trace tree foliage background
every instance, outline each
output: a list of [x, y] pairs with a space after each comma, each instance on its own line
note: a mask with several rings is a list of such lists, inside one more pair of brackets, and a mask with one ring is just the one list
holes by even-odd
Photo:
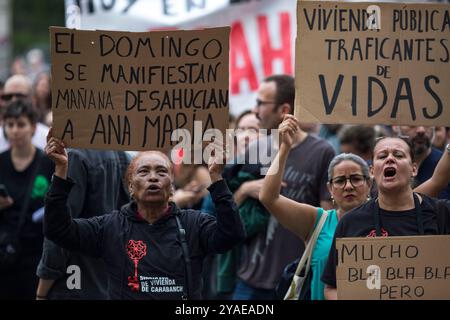
[[64, 0], [11, 0], [12, 24], [13, 56], [21, 55], [33, 48], [39, 48], [43, 50], [48, 60], [49, 48], [49, 26], [65, 26], [65, 15]]

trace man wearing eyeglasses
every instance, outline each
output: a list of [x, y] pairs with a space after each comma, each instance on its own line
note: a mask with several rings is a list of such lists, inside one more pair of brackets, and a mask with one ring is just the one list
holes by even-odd
[[[255, 232], [243, 245], [241, 263], [238, 273], [238, 279], [233, 297], [236, 300], [252, 300], [277, 299], [275, 289], [280, 280], [285, 266], [300, 256], [304, 249], [304, 244], [298, 237], [279, 224], [277, 220], [266, 211], [258, 198], [261, 188], [263, 175], [259, 173], [255, 180], [244, 182], [235, 193], [236, 203], [243, 203], [244, 199], [255, 201], [261, 210], [261, 215], [268, 215], [268, 222]], [[295, 201], [327, 208], [331, 208], [330, 196], [326, 186], [327, 180], [327, 168], [334, 155], [333, 147], [322, 139], [300, 130], [295, 137], [295, 145], [290, 152], [286, 165], [281, 194]], [[260, 121], [260, 128], [269, 130], [277, 128], [287, 114], [293, 114], [295, 95], [295, 82], [292, 76], [285, 75], [274, 75], [264, 79], [258, 88], [256, 103], [254, 111]], [[272, 147], [279, 149], [269, 131], [269, 136], [260, 135], [257, 141], [250, 144], [248, 153], [251, 153], [253, 148], [269, 152]], [[245, 170], [250, 173], [252, 164], [245, 164], [240, 170], [238, 175]], [[259, 158], [259, 167], [269, 167], [271, 162], [265, 163]], [[252, 173], [261, 171], [253, 169]]]
[[[442, 152], [433, 146], [432, 143], [435, 132], [435, 127], [415, 126], [399, 126], [394, 128], [398, 135], [408, 137], [412, 144], [413, 148], [412, 150], [416, 161], [419, 167], [417, 176], [415, 178], [416, 185], [422, 184], [432, 176], [436, 166], [442, 156]], [[437, 197], [441, 199], [450, 199], [450, 183]]]
[[[31, 103], [31, 98], [32, 88], [31, 84], [29, 80], [26, 76], [20, 75], [14, 75], [6, 80], [0, 99], [7, 105], [12, 102], [20, 99], [22, 100], [26, 100]], [[37, 147], [43, 150], [46, 145], [46, 138], [49, 128], [43, 124], [37, 123], [36, 131], [32, 139], [32, 143]], [[0, 152], [7, 150], [9, 148], [9, 144], [3, 132], [2, 124], [3, 120], [2, 112], [0, 112]]]

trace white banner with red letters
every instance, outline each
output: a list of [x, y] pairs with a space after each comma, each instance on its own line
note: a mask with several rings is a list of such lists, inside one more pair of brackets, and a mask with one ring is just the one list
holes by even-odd
[[230, 110], [232, 114], [236, 115], [243, 111], [254, 107], [255, 93], [259, 83], [266, 76], [277, 73], [293, 74], [296, 25], [296, 0], [133, 0], [66, 0], [66, 27], [93, 30], [143, 31], [162, 30], [191, 29], [222, 26], [231, 26], [230, 45]]
[[[65, 0], [66, 6], [66, 27], [93, 30], [139, 31], [189, 29], [224, 26], [231, 26], [230, 45], [230, 110], [235, 116], [243, 111], [254, 107], [255, 93], [259, 83], [263, 78], [272, 74], [281, 73], [293, 74], [294, 70], [296, 26], [296, 0]], [[448, 0], [429, 1], [425, 0], [410, 0], [407, 2], [448, 2]], [[402, 2], [397, 0], [385, 0], [385, 2]]]

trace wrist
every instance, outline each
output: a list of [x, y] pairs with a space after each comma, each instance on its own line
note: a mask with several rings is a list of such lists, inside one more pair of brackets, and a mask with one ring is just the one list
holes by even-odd
[[242, 196], [246, 197], [248, 195], [249, 185], [249, 181], [246, 181], [248, 182], [244, 182], [239, 188], [238, 191], [240, 194], [240, 196]]
[[211, 180], [211, 183], [214, 183], [218, 181], [223, 180], [223, 178], [221, 174], [217, 174], [219, 175], [212, 175], [210, 176]]
[[55, 172], [54, 174], [60, 178], [65, 179], [67, 179], [67, 166], [61, 166], [57, 165], [56, 167], [55, 165]]
[[281, 154], [285, 154], [289, 153], [290, 149], [290, 146], [286, 145], [287, 144], [282, 143], [280, 147], [279, 151]]

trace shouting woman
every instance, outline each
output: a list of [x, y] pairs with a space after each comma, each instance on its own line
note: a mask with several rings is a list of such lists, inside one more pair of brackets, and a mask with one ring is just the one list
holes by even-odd
[[222, 154], [211, 156], [208, 168], [212, 183], [209, 187], [216, 209], [216, 218], [194, 210], [182, 210], [169, 200], [173, 193], [173, 167], [167, 156], [157, 151], [142, 152], [134, 158], [129, 166], [126, 177], [132, 201], [113, 213], [88, 219], [72, 219], [66, 205], [68, 194], [74, 183], [67, 175], [67, 167], [68, 161], [63, 142], [54, 137], [49, 136], [46, 152], [55, 163], [55, 175], [46, 199], [46, 210], [44, 224], [44, 233], [46, 237], [65, 248], [100, 257], [106, 262], [109, 280], [109, 299], [200, 299], [203, 258], [210, 253], [223, 253], [244, 239], [244, 232], [236, 206], [226, 184], [221, 175], [225, 160]]

